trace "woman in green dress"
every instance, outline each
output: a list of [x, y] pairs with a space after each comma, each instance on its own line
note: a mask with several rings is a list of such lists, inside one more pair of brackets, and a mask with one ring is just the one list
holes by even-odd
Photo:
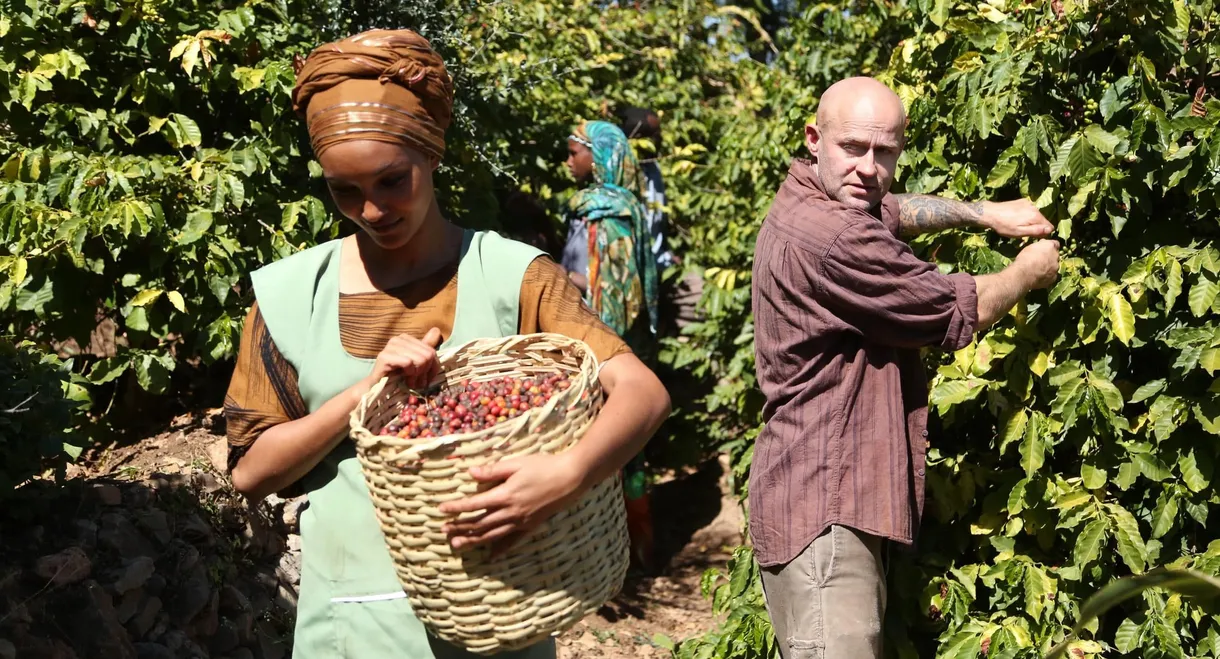
[[[453, 85], [438, 54], [416, 33], [402, 30], [367, 32], [314, 50], [299, 72], [293, 106], [305, 117], [312, 145], [338, 211], [360, 228], [354, 235], [311, 248], [251, 273], [255, 300], [248, 316], [236, 370], [225, 402], [234, 487], [255, 501], [275, 492], [304, 491], [310, 502], [301, 515], [302, 571], [293, 656], [302, 659], [345, 657], [463, 658], [468, 653], [428, 635], [414, 615], [398, 581], [348, 434], [348, 417], [370, 385], [394, 372], [421, 386], [438, 372], [436, 349], [478, 338], [554, 331], [587, 342], [603, 365], [599, 378], [607, 396], [602, 411], [581, 442], [563, 454], [509, 459], [471, 473], [491, 489], [443, 507], [446, 513], [486, 511], [475, 519], [446, 528], [454, 552], [489, 543], [505, 546], [524, 536], [599, 482], [614, 475], [638, 452], [669, 412], [668, 393], [646, 365], [584, 305], [563, 269], [536, 249], [489, 232], [466, 231], [448, 222], [437, 204], [432, 175], [444, 154], [444, 135], [451, 118]], [[555, 656], [553, 641], [503, 656], [534, 659]]]

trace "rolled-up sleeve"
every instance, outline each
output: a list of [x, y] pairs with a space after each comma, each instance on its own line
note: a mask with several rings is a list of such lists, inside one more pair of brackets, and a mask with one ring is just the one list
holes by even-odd
[[844, 321], [852, 325], [868, 340], [900, 348], [935, 346], [948, 350], [956, 350], [969, 344], [978, 325], [977, 292], [974, 278], [967, 273], [943, 274], [932, 264], [918, 259], [906, 243], [896, 238], [884, 224], [870, 217], [851, 223], [838, 234], [812, 274], [819, 301]]

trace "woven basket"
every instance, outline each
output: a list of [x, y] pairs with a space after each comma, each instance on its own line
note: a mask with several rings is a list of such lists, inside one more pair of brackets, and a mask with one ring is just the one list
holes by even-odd
[[439, 512], [438, 505], [488, 489], [468, 476], [471, 467], [536, 453], [558, 454], [575, 444], [591, 425], [603, 403], [596, 360], [585, 343], [555, 334], [535, 334], [474, 341], [439, 354], [442, 374], [432, 385], [563, 373], [569, 375], [570, 388], [555, 393], [546, 405], [481, 431], [428, 439], [411, 439], [376, 434], [401, 411], [404, 398], [412, 393], [399, 378], [391, 376], [371, 388], [351, 416], [351, 434], [398, 576], [418, 618], [433, 635], [480, 655], [524, 648], [566, 630], [610, 599], [621, 589], [630, 556], [621, 484], [617, 476], [595, 486], [570, 508], [561, 511], [506, 552], [492, 559], [486, 547], [452, 551], [442, 527], [453, 518]]

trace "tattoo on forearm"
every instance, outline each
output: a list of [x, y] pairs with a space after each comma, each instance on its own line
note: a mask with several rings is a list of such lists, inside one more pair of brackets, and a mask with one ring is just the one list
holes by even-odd
[[905, 236], [911, 236], [965, 226], [976, 226], [982, 218], [982, 202], [963, 202], [936, 196], [913, 194], [900, 194], [895, 196], [899, 205], [900, 232]]

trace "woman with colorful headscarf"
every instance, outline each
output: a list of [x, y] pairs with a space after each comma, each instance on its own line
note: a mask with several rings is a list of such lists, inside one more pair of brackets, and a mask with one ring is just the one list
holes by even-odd
[[[453, 98], [452, 84], [440, 57], [415, 32], [371, 31], [314, 50], [299, 71], [292, 101], [306, 121], [312, 145], [337, 210], [357, 226], [356, 234], [311, 248], [257, 270], [251, 276], [255, 300], [245, 324], [236, 370], [225, 403], [234, 488], [256, 501], [274, 492], [304, 490], [310, 502], [301, 514], [302, 566], [293, 656], [301, 659], [348, 657], [464, 658], [469, 653], [429, 636], [414, 615], [398, 580], [351, 442], [347, 440], [348, 418], [361, 396], [380, 378], [397, 372], [413, 386], [424, 386], [439, 370], [435, 350], [477, 338], [552, 331], [585, 341], [603, 364], [599, 377], [607, 396], [602, 413], [576, 446], [563, 454], [510, 458], [471, 474], [491, 489], [441, 507], [444, 514], [484, 513], [446, 526], [450, 547], [431, 547], [434, 552], [463, 552], [491, 542], [502, 548], [528, 534], [555, 512], [573, 503], [593, 485], [615, 474], [642, 447], [668, 412], [668, 396], [658, 380], [617, 335], [581, 304], [581, 295], [560, 267], [536, 249], [489, 232], [466, 231], [446, 221], [437, 202], [431, 175], [443, 157]], [[553, 641], [506, 655], [532, 659], [554, 657]]]
[[651, 255], [644, 210], [640, 197], [642, 183], [640, 170], [627, 138], [617, 126], [604, 121], [590, 121], [577, 126], [569, 137], [567, 166], [576, 180], [590, 184], [575, 194], [568, 204], [569, 233], [563, 256], [563, 264], [572, 279], [585, 293], [585, 300], [607, 325], [620, 334], [638, 355], [647, 360], [654, 349], [657, 322], [658, 282], [655, 260]]
[[[562, 261], [573, 282], [585, 292], [584, 300], [606, 325], [615, 330], [642, 359], [650, 362], [655, 352], [658, 302], [658, 276], [648, 237], [644, 206], [639, 198], [644, 185], [637, 160], [624, 133], [615, 125], [601, 121], [588, 121], [576, 127], [568, 139], [568, 168], [575, 179], [590, 184], [576, 193], [569, 203], [568, 221], [569, 231]], [[648, 571], [653, 568], [653, 528], [643, 454], [635, 456], [624, 472], [624, 491], [633, 560]]]

